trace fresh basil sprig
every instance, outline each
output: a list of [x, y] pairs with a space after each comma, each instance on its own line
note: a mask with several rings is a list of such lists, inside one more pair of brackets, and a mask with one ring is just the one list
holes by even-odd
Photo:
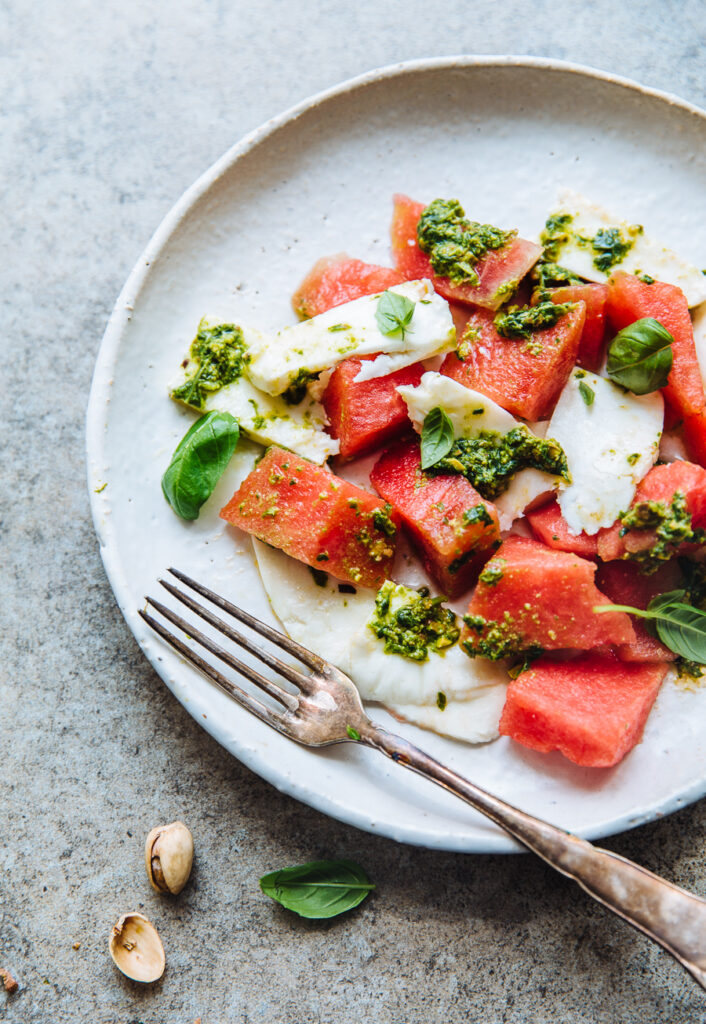
[[644, 610], [622, 605], [605, 605], [594, 607], [594, 612], [622, 611], [651, 621], [659, 640], [674, 653], [690, 661], [706, 665], [706, 612], [684, 602], [685, 590], [675, 590], [655, 596]]
[[201, 507], [210, 496], [235, 450], [239, 439], [239, 426], [234, 417], [226, 412], [212, 411], [198, 419], [187, 432], [175, 450], [169, 466], [162, 478], [162, 489], [166, 499], [177, 514], [183, 519], [192, 520], [197, 518]]
[[639, 320], [620, 331], [613, 340], [608, 348], [607, 373], [609, 378], [637, 395], [649, 394], [665, 386], [672, 366], [673, 356], [671, 347], [674, 340], [672, 334], [655, 319], [648, 317]]
[[321, 919], [334, 917], [359, 905], [375, 887], [361, 867], [351, 860], [312, 862], [299, 866], [282, 869], [267, 874], [260, 879], [260, 885], [263, 892], [286, 908], [305, 918]]
[[423, 424], [421, 436], [421, 469], [427, 469], [434, 465], [448, 454], [454, 444], [454, 428], [449, 418], [442, 408], [438, 406], [430, 410], [425, 417]]
[[403, 339], [408, 330], [415, 311], [415, 303], [403, 295], [387, 290], [380, 297], [377, 304], [375, 316], [379, 329], [384, 335], [391, 336], [398, 334]]

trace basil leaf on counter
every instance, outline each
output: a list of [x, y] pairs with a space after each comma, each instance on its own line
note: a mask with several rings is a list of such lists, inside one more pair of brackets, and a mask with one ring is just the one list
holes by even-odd
[[660, 641], [673, 652], [687, 660], [701, 664], [706, 664], [706, 612], [684, 602], [684, 590], [677, 590], [655, 596], [645, 610], [623, 605], [606, 605], [594, 607], [594, 612], [622, 611], [649, 620]]
[[239, 439], [239, 425], [231, 413], [212, 411], [198, 419], [187, 432], [175, 450], [169, 466], [162, 478], [162, 488], [164, 496], [175, 512], [183, 519], [193, 520], [198, 517], [200, 508], [210, 496], [235, 450]]
[[448, 415], [438, 406], [429, 411], [425, 417], [421, 435], [421, 469], [428, 469], [447, 455], [453, 446], [454, 440], [454, 429]]
[[319, 861], [271, 872], [260, 879], [260, 886], [263, 892], [286, 908], [305, 918], [321, 919], [334, 917], [359, 905], [375, 887], [361, 867], [352, 861], [340, 860], [336, 861]]
[[620, 331], [613, 340], [608, 349], [607, 372], [609, 378], [637, 395], [644, 395], [655, 391], [665, 386], [672, 366], [673, 356], [671, 347], [674, 339], [671, 333], [652, 317], [639, 320]]
[[376, 308], [375, 319], [382, 334], [389, 336], [394, 335], [401, 331], [402, 340], [408, 329], [415, 311], [415, 303], [404, 296], [388, 290], [381, 295]]

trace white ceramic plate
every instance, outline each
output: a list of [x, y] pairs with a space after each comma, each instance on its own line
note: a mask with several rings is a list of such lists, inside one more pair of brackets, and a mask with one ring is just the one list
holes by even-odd
[[[235, 488], [232, 468], [195, 524], [180, 522], [161, 496], [160, 479], [175, 446], [193, 418], [166, 399], [166, 387], [204, 312], [234, 308], [245, 322], [273, 329], [293, 319], [288, 297], [305, 272], [319, 256], [340, 252], [387, 264], [392, 192], [402, 191], [426, 201], [438, 195], [459, 196], [471, 217], [518, 228], [523, 235], [537, 233], [559, 187], [570, 186], [647, 228], [701, 267], [706, 260], [706, 246], [696, 230], [706, 223], [706, 114], [681, 101], [609, 76], [567, 64], [527, 58], [460, 58], [422, 61], [383, 69], [321, 94], [263, 126], [234, 147], [187, 191], [160, 227], [127, 282], [112, 315], [98, 358], [88, 413], [88, 457], [91, 500], [105, 568], [123, 614], [149, 660], [184, 706], [224, 747], [281, 790], [338, 819], [397, 840], [450, 850], [486, 852], [517, 849], [502, 833], [459, 801], [370, 751], [347, 744], [316, 753], [289, 742], [241, 710], [169, 650], [143, 624], [136, 612], [166, 566], [175, 565], [273, 622], [247, 543], [242, 546], [216, 514]], [[394, 723], [382, 710], [375, 717], [402, 732], [460, 772], [520, 807], [590, 838], [616, 832], [673, 810], [706, 792], [704, 741], [706, 688], [692, 694], [667, 683], [648, 722], [643, 742], [614, 770], [581, 770], [559, 755], [541, 756], [503, 739], [475, 748]]]

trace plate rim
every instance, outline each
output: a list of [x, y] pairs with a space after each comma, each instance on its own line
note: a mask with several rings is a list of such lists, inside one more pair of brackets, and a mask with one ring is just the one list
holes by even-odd
[[[129, 322], [134, 306], [154, 264], [176, 229], [210, 187], [245, 155], [283, 127], [330, 100], [388, 79], [429, 71], [476, 68], [512, 68], [569, 73], [609, 84], [667, 104], [706, 122], [706, 110], [670, 92], [646, 86], [630, 78], [570, 61], [525, 55], [453, 55], [404, 61], [376, 68], [314, 93], [246, 133], [189, 186], [164, 216], [130, 272], [112, 309], [97, 353], [86, 412], [86, 447], [87, 481], [91, 512], [105, 573], [121, 613], [142, 652], [163, 681], [191, 715], [188, 705], [169, 686], [165, 666], [140, 639], [137, 611], [133, 608], [127, 578], [117, 557], [106, 496], [96, 487], [105, 464], [104, 439], [104, 416], [123, 333]], [[523, 848], [500, 831], [470, 841], [451, 835], [440, 840], [409, 824], [403, 828], [387, 827], [358, 811], [347, 811], [333, 804], [330, 799], [286, 776], [275, 781], [261, 774], [258, 759], [225, 749], [276, 789], [339, 821], [398, 842], [453, 852], [480, 853], [523, 853]], [[706, 795], [706, 777], [655, 808], [636, 814], [627, 813], [602, 825], [575, 833], [591, 839], [617, 834], [667, 815]], [[211, 721], [194, 720], [223, 746]]]

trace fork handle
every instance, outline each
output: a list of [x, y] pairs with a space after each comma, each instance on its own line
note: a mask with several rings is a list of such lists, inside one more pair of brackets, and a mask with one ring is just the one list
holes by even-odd
[[625, 858], [603, 849], [528, 814], [492, 795], [437, 761], [409, 742], [370, 722], [369, 727], [361, 731], [361, 740], [403, 766], [431, 780], [462, 799], [487, 817], [561, 873], [575, 881], [592, 897], [662, 946], [688, 970], [702, 987], [706, 990], [706, 901], [671, 883]]

